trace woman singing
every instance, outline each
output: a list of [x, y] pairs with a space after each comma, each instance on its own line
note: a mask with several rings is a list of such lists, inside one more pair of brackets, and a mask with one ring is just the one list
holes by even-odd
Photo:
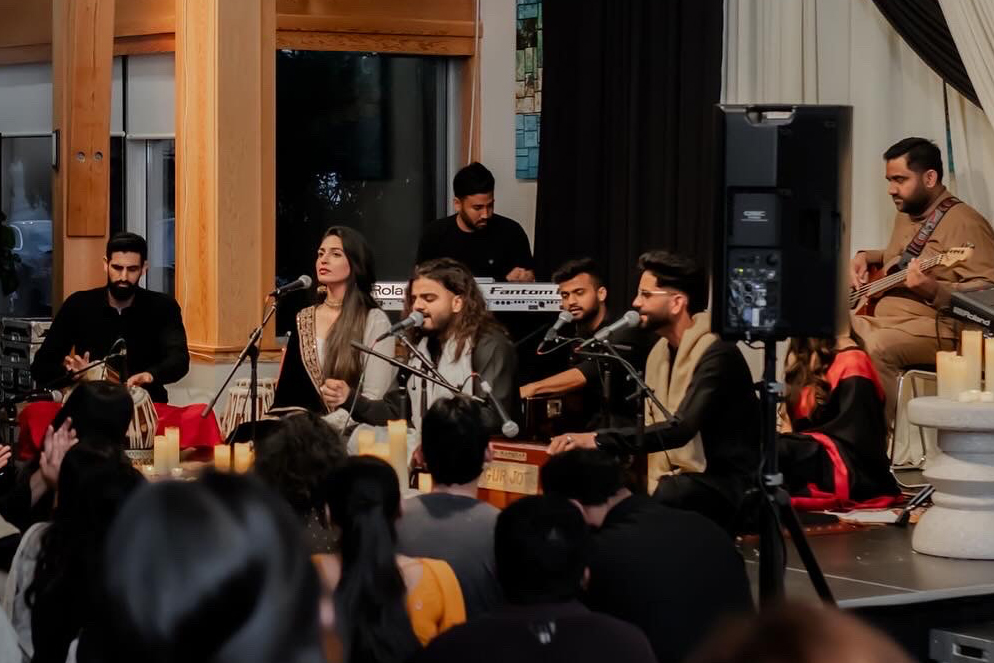
[[887, 453], [887, 428], [884, 415], [884, 391], [869, 357], [851, 337], [827, 340], [802, 338], [791, 339], [786, 362], [786, 412], [791, 432], [780, 434], [778, 441], [778, 457], [794, 507], [812, 509], [867, 507], [885, 508], [900, 498], [900, 491], [890, 471]]
[[357, 341], [387, 356], [394, 356], [394, 338], [389, 338], [374, 344], [374, 340], [390, 328], [389, 319], [370, 295], [375, 279], [374, 260], [370, 248], [360, 233], [347, 227], [333, 226], [326, 231], [317, 252], [316, 268], [319, 302], [297, 313], [295, 331], [290, 336], [275, 394], [274, 408], [297, 406], [326, 415], [326, 420], [340, 432], [348, 424], [349, 414], [345, 409], [329, 407], [321, 396], [320, 387], [328, 379], [342, 380], [368, 398], [380, 400], [394, 380], [394, 368], [386, 362], [361, 352], [351, 346], [352, 341]]

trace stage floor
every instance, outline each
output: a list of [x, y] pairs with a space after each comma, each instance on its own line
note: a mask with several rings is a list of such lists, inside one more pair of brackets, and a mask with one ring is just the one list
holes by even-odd
[[[994, 595], [994, 561], [961, 560], [930, 556], [914, 552], [911, 547], [913, 527], [876, 526], [856, 530], [811, 536], [808, 540], [840, 607], [846, 609], [903, 605], [974, 596]], [[817, 600], [817, 596], [792, 543], [788, 539], [788, 559], [785, 586], [787, 598], [802, 600]], [[758, 600], [759, 554], [757, 540], [748, 540], [741, 545], [755, 596]]]

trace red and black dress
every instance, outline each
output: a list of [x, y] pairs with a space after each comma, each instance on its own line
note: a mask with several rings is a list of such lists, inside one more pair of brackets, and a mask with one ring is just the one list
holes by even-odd
[[794, 432], [780, 435], [778, 441], [779, 463], [794, 507], [804, 509], [886, 508], [900, 500], [900, 490], [890, 470], [886, 451], [887, 431], [884, 410], [884, 390], [868, 355], [857, 347], [839, 351], [824, 377], [831, 387], [828, 400], [816, 407], [813, 387], [807, 386], [790, 414]]

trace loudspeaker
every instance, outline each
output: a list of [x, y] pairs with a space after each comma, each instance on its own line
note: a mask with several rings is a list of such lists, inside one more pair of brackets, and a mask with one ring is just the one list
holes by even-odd
[[769, 106], [717, 105], [715, 115], [715, 132], [717, 149], [715, 199], [715, 255], [712, 285], [712, 330], [727, 339], [782, 339], [791, 336], [834, 337], [840, 325], [840, 303], [847, 263], [847, 244], [843, 221], [848, 218], [852, 108], [847, 106]]

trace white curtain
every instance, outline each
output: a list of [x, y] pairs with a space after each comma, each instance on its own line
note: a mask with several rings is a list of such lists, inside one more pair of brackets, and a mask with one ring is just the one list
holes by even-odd
[[[994, 167], [994, 133], [980, 112], [951, 88], [944, 86], [940, 78], [909, 48], [869, 0], [726, 0], [726, 33], [722, 100], [728, 103], [798, 103], [845, 104], [853, 106], [852, 197], [850, 239], [851, 253], [862, 248], [882, 248], [890, 236], [894, 207], [886, 192], [881, 153], [899, 139], [914, 135], [931, 138], [939, 145], [947, 166], [950, 162], [947, 146], [944, 88], [948, 99], [954, 173], [945, 180], [951, 190], [990, 219], [994, 205], [983, 175]], [[975, 0], [978, 5], [991, 0]]]

